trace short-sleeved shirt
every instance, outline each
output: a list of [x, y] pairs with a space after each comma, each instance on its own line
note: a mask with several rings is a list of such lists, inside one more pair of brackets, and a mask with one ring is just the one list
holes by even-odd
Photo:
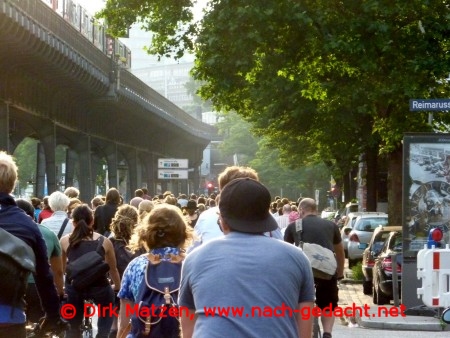
[[194, 227], [194, 231], [199, 238], [202, 243], [205, 243], [213, 239], [223, 237], [223, 234], [217, 222], [219, 217], [218, 215], [219, 209], [217, 206], [204, 211], [200, 214]]
[[[179, 306], [194, 309], [198, 317], [194, 329], [194, 335], [201, 337], [222, 337], [225, 331], [229, 337], [298, 337], [298, 332], [295, 313], [286, 310], [284, 316], [264, 315], [258, 310], [275, 311], [277, 307], [285, 307], [294, 311], [300, 302], [314, 302], [314, 281], [309, 261], [300, 249], [289, 244], [258, 234], [250, 234], [231, 232], [222, 238], [214, 240], [202, 245], [188, 254], [183, 265], [179, 297]], [[241, 316], [235, 315], [222, 316], [217, 315], [219, 306], [223, 310], [240, 309], [244, 311]], [[206, 310], [216, 307], [215, 316], [206, 316]]]
[[[42, 234], [47, 248], [47, 254], [49, 259], [53, 257], [61, 257], [62, 253], [60, 243], [57, 237], [54, 232], [45, 226], [39, 223], [38, 227]], [[34, 283], [34, 279], [32, 275], [31, 274], [28, 280], [29, 283]]]
[[[322, 246], [334, 251], [333, 245], [338, 244], [342, 241], [338, 226], [329, 220], [323, 219], [315, 215], [308, 215], [302, 219], [302, 238], [303, 242], [314, 243]], [[284, 240], [289, 243], [294, 244], [298, 246], [300, 240], [297, 232], [296, 231], [296, 224], [293, 222], [287, 226], [284, 236]]]

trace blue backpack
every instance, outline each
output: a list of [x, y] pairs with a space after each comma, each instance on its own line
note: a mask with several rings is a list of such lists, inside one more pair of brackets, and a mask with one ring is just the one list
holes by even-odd
[[[177, 302], [181, 276], [181, 265], [182, 257], [178, 256], [174, 256], [171, 261], [163, 260], [159, 260], [154, 264], [150, 259], [147, 265], [145, 274], [145, 278], [141, 283], [135, 303], [138, 310], [133, 315], [131, 319], [131, 331], [128, 337], [143, 338], [153, 337], [176, 338], [180, 337], [180, 326], [179, 317], [172, 314], [178, 313], [178, 306]], [[176, 306], [177, 309], [169, 309]]]

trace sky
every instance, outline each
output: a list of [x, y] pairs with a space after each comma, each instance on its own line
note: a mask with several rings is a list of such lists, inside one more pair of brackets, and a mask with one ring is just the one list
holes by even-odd
[[78, 3], [80, 5], [87, 10], [90, 14], [94, 14], [98, 11], [102, 9], [104, 6], [106, 1], [104, 0], [75, 0], [74, 2]]
[[[86, 9], [90, 14], [94, 14], [105, 6], [106, 0], [74, 0], [74, 1]], [[196, 7], [195, 14], [196, 18], [201, 12], [201, 8], [203, 8], [208, 0], [197, 0], [198, 3]]]

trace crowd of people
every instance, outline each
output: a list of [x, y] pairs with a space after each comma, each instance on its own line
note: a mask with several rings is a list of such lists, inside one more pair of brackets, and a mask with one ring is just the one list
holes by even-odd
[[[0, 151], [0, 227], [25, 241], [34, 250], [36, 270], [27, 280], [27, 288], [20, 291], [20, 301], [0, 299], [0, 337], [8, 334], [25, 337], [25, 325], [38, 322], [43, 330], [67, 324], [59, 312], [61, 302], [71, 304], [77, 309], [65, 328], [66, 337], [80, 337], [84, 301], [88, 299], [103, 307], [113, 304], [120, 308], [120, 316], [100, 316], [97, 323], [98, 337], [138, 337], [154, 323], [128, 319], [125, 309], [141, 304], [146, 295], [143, 289], [151, 289], [150, 271], [163, 262], [178, 264], [180, 277], [173, 303], [188, 310], [180, 313], [175, 329], [163, 337], [221, 337], [225, 336], [245, 337], [256, 336], [311, 337], [313, 318], [306, 319], [299, 314], [311, 310], [315, 302], [321, 309], [338, 306], [338, 280], [343, 277], [344, 257], [340, 234], [336, 225], [317, 216], [317, 204], [311, 197], [294, 201], [276, 196], [272, 198], [253, 168], [234, 166], [228, 167], [218, 176], [219, 194], [209, 196], [180, 194], [176, 196], [169, 191], [152, 197], [145, 188], [135, 190], [135, 196], [129, 201], [124, 201], [117, 188], [110, 188], [104, 196], [95, 196], [88, 202], [80, 200], [78, 188], [68, 187], [64, 192], [56, 191], [41, 199], [16, 199], [11, 195], [17, 180], [17, 168], [13, 157]], [[295, 225], [297, 219], [303, 219], [304, 239], [327, 247], [335, 252], [338, 268], [331, 281], [314, 278], [309, 261], [299, 248]], [[81, 290], [73, 286], [66, 267], [90, 251], [97, 251], [110, 268], [87, 287]], [[214, 307], [275, 308], [283, 304], [297, 313], [280, 316], [222, 317], [205, 315], [205, 309]], [[324, 338], [331, 338], [334, 317], [323, 315], [322, 320]]]

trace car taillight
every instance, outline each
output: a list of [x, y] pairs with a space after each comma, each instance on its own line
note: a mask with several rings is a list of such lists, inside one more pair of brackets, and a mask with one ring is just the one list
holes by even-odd
[[[391, 257], [387, 257], [382, 260], [382, 267], [385, 271], [390, 272], [392, 272], [393, 271], [392, 266], [392, 261]], [[401, 265], [398, 262], [397, 264], [397, 273], [401, 273], [402, 269]]]
[[360, 242], [358, 237], [357, 234], [353, 233], [349, 238], [349, 241], [356, 242]]
[[367, 264], [367, 267], [373, 268], [374, 264], [374, 260], [368, 260], [366, 264]]

